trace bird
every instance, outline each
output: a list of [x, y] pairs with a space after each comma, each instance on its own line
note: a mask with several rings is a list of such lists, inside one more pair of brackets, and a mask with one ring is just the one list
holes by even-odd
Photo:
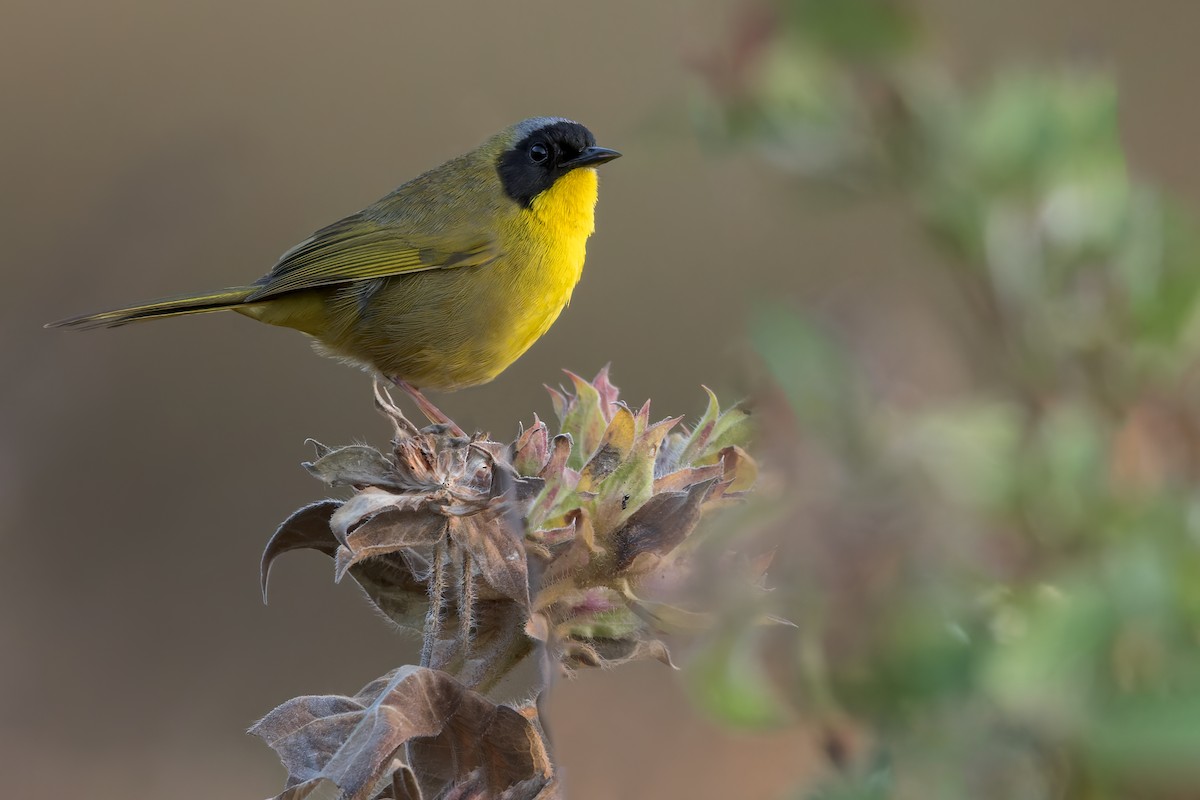
[[229, 310], [265, 323], [297, 330], [312, 338], [316, 351], [382, 376], [410, 395], [430, 421], [457, 427], [423, 395], [423, 389], [447, 392], [490, 382], [547, 332], [569, 302], [582, 273], [587, 240], [593, 232], [598, 189], [597, 167], [622, 155], [618, 151], [599, 146], [588, 127], [562, 117], [534, 117], [505, 128], [474, 149], [419, 175], [370, 205], [323, 228], [283, 253], [268, 274], [246, 285], [162, 299], [49, 323], [46, 327], [76, 329], [115, 327], [133, 322]]

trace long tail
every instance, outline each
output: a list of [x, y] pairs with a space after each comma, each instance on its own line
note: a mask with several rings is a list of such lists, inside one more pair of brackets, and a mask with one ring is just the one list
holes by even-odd
[[235, 287], [202, 294], [165, 298], [141, 305], [73, 317], [47, 324], [47, 328], [62, 328], [85, 329], [104, 327], [116, 327], [137, 321], [226, 310], [242, 304], [258, 287]]

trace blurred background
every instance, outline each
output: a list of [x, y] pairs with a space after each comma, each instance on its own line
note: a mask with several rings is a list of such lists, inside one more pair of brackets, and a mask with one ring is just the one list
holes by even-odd
[[[1005, 126], [1007, 103], [1049, 109], [1047, 119], [1106, 117], [1119, 90], [1119, 145], [1102, 128], [1072, 176], [1099, 174], [1101, 195], [1130, 172], [1190, 206], [1200, 197], [1200, 108], [1188, 101], [1200, 59], [1192, 40], [1200, 12], [1182, 4], [1048, 1], [884, 3], [922, 21], [860, 51], [794, 37], [788, 3], [750, 7], [738, 0], [645, 3], [617, 0], [585, 8], [544, 2], [404, 4], [372, 2], [6, 2], [0, 48], [3, 303], [0, 400], [0, 764], [7, 797], [268, 797], [284, 778], [272, 752], [242, 730], [279, 702], [302, 693], [349, 693], [416, 652], [371, 615], [353, 585], [332, 585], [330, 563], [318, 554], [291, 555], [275, 568], [270, 606], [260, 602], [256, 566], [266, 537], [291, 510], [324, 494], [302, 470], [306, 440], [383, 442], [388, 430], [372, 408], [368, 378], [310, 353], [302, 337], [228, 314], [82, 334], [41, 330], [42, 323], [88, 310], [257, 278], [292, 243], [516, 120], [539, 113], [575, 117], [626, 156], [603, 171], [597, 224], [582, 285], [553, 331], [491, 385], [435, 399], [457, 421], [507, 440], [534, 413], [552, 416], [544, 389], [565, 367], [589, 376], [608, 361], [626, 399], [653, 398], [659, 416], [702, 412], [702, 382], [730, 398], [756, 385], [748, 353], [761, 352], [804, 428], [827, 423], [802, 389], [822, 382], [810, 330], [798, 315], [755, 312], [767, 297], [820, 321], [844, 351], [833, 370], [863, 378], [834, 399], [881, 394], [895, 411], [996, 389], [988, 410], [1050, 406], [1063, 399], [1045, 380], [1081, 354], [1074, 341], [1056, 344], [1036, 369], [983, 368], [961, 344], [1016, 333], [1019, 362], [1049, 333], [1077, 322], [1051, 303], [1032, 314], [1042, 327], [1003, 321], [973, 326], [997, 293], [995, 280], [964, 283], [950, 264], [995, 263], [979, 242], [1013, 253], [1030, 244], [1019, 223], [980, 234], [964, 217], [1007, 186], [988, 183], [988, 144], [1030, 130]], [[731, 727], [719, 704], [691, 703], [680, 677], [654, 663], [587, 675], [555, 689], [550, 720], [572, 798], [783, 798], [830, 769], [831, 729], [868, 739], [910, 717], [871, 697], [969, 706], [1010, 701], [1003, 722], [1040, 700], [1017, 690], [1048, 675], [1036, 656], [989, 665], [985, 702], [969, 669], [954, 698], [882, 681], [821, 688], [842, 698], [814, 704], [810, 684], [788, 674], [802, 658], [770, 658], [782, 715]], [[1182, 343], [1195, 286], [1163, 279], [1181, 322], [1140, 350], [1133, 371], [1066, 387], [1091, 416], [1063, 421], [1126, 448], [1117, 472], [1151, 494], [1171, 485], [1164, 531], [1193, 514], [1190, 459], [1162, 442], [1190, 440], [1189, 418], [1159, 414], [1189, 401], [1179, 387], [1192, 351]], [[1195, 644], [1195, 620], [1170, 616], [1170, 648], [1139, 627], [1127, 637], [1133, 682], [1170, 701], [1179, 681], [1156, 678], [1156, 664], [1190, 677], [1191, 660], [1172, 655]], [[1043, 562], [1031, 539], [985, 551], [1001, 566], [984, 585], [1066, 591], [1044, 572], [1092, 546], [1059, 539]], [[832, 567], [815, 579], [806, 571], [846, 556], [784, 549], [772, 582], [819, 587], [827, 600], [865, 583], [882, 588], [866, 607], [886, 606], [895, 583]], [[989, 90], [1010, 67], [1065, 64], [1102, 76], [1044, 87], [1035, 76]], [[819, 475], [878, 476], [873, 449], [839, 443]], [[902, 442], [915, 463], [962, 443], [941, 438], [962, 419], [919, 419], [927, 435]], [[1095, 498], [1070, 485], [1052, 523], [1085, 530]], [[1066, 268], [1099, 261], [1129, 239], [1087, 231]], [[1082, 711], [1072, 705], [1059, 719], [1014, 726], [1040, 740], [1067, 737]], [[823, 118], [816, 135], [780, 136], [771, 108]], [[833, 31], [877, 28], [858, 0], [824, 18]], [[1110, 463], [1085, 434], [1064, 444], [1067, 463]], [[983, 144], [964, 155], [946, 142], [949, 176], [930, 167], [945, 131]], [[843, 423], [848, 438], [877, 435], [880, 417], [869, 412]], [[1055, 479], [1055, 452], [1029, 467], [1034, 494]], [[1175, 609], [1180, 585], [1155, 576], [1153, 558], [1141, 571]], [[1194, 533], [1180, 522], [1180, 545], [1161, 557], [1191, 564]], [[1190, 695], [1166, 727], [1187, 732], [1200, 707]], [[874, 518], [902, 519], [915, 502], [905, 494], [898, 505], [871, 506]], [[1004, 608], [983, 627], [1029, 628], [1028, 618]], [[1200, 741], [1158, 740], [1172, 755], [1200, 753]], [[1062, 641], [1074, 623], [1054, 618], [1041, 638]], [[829, 99], [845, 95], [869, 110], [864, 121]], [[775, 55], [745, 71], [738, 59], [766, 47]], [[1090, 774], [1067, 748], [1062, 775]], [[1146, 406], [1134, 388], [1150, 381], [1161, 404]], [[1086, 751], [1097, 758], [1129, 744], [1105, 740]], [[1043, 509], [1014, 514], [1038, 531]], [[977, 521], [985, 514], [965, 501], [954, 512]], [[1077, 312], [1076, 277], [1061, 282]], [[1096, 360], [1126, 364], [1101, 346]], [[1124, 329], [1095, 335], [1119, 345]], [[1145, 600], [1142, 618], [1165, 619]]]

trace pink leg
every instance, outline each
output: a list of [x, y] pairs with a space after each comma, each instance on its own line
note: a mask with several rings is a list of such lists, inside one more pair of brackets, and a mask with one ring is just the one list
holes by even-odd
[[431, 423], [446, 425], [453, 435], [462, 437], [466, 436], [465, 432], [421, 393], [419, 389], [406, 381], [396, 378], [390, 378], [391, 382], [411, 397], [421, 411]]

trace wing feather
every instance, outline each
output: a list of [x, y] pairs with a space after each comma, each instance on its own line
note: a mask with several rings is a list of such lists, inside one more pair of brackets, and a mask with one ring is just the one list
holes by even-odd
[[495, 259], [499, 254], [492, 238], [479, 235], [462, 237], [460, 241], [418, 243], [393, 227], [356, 214], [318, 231], [311, 237], [285, 252], [270, 273], [258, 282], [259, 287], [245, 301], [253, 302], [288, 292], [434, 269], [483, 265]]

